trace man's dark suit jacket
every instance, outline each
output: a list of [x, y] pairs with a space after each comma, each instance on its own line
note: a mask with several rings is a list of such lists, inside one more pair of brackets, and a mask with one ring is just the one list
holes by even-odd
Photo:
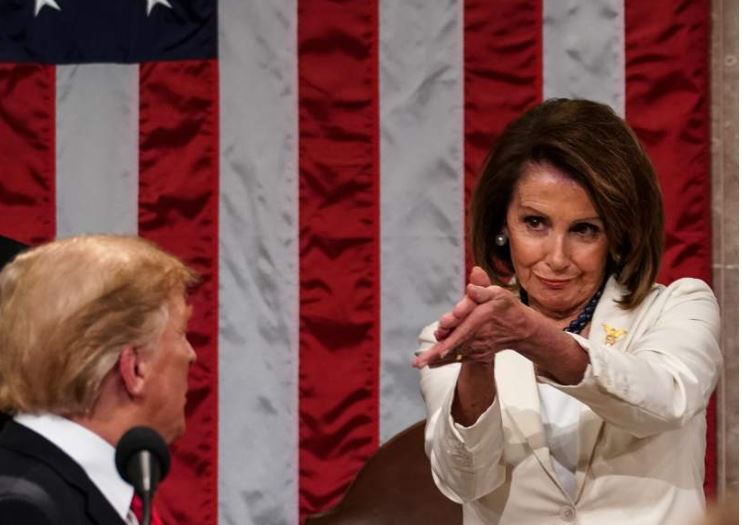
[[0, 525], [124, 525], [125, 523], [77, 463], [59, 448], [37, 433], [13, 421], [8, 421], [0, 434]]

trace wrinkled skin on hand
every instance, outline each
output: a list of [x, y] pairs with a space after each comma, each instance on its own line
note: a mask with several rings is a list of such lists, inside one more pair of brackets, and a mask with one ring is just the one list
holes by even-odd
[[492, 285], [486, 273], [482, 268], [474, 267], [470, 275], [470, 282], [467, 286], [465, 295], [455, 306], [452, 311], [441, 316], [438, 329], [435, 334], [438, 343], [416, 356], [413, 365], [418, 368], [438, 366], [452, 362], [479, 361], [492, 361], [497, 352], [513, 346], [530, 335], [533, 311], [526, 307], [509, 291], [501, 287]]

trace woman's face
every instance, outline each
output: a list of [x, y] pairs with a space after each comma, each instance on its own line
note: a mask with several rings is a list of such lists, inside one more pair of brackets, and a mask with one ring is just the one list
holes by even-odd
[[604, 224], [585, 188], [549, 163], [529, 163], [515, 186], [512, 200], [506, 213], [506, 228], [509, 239], [512, 262], [519, 282], [528, 293], [530, 306], [554, 320], [567, 320], [577, 314], [602, 284], [609, 248]]

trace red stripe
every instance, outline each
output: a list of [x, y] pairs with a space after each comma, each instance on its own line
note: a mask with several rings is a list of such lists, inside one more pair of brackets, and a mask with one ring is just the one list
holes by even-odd
[[337, 501], [361, 465], [378, 447], [379, 357], [379, 276], [378, 59], [378, 7], [376, 2], [334, 2], [330, 0], [307, 0], [299, 3], [298, 19], [299, 117], [300, 321], [299, 410], [299, 492], [301, 516], [328, 508]]
[[55, 110], [56, 92], [54, 67], [30, 64], [0, 64], [0, 160], [0, 233], [25, 243], [36, 244], [53, 239], [56, 233], [55, 188]]
[[665, 202], [666, 222], [666, 248], [661, 275], [662, 282], [669, 282], [681, 277], [691, 276], [710, 281], [710, 241], [711, 237], [710, 208], [708, 70], [708, 25], [709, 7], [707, 1], [679, 2], [673, 0], [662, 0], [655, 2], [627, 1], [626, 8], [626, 118], [648, 151], [659, 177]]
[[[496, 2], [489, 0], [466, 0], [464, 4], [464, 171], [465, 211], [469, 208], [470, 196], [478, 177], [481, 164], [495, 139], [509, 122], [542, 99], [542, 0], [504, 0]], [[467, 212], [466, 229], [466, 246], [470, 246]], [[471, 255], [467, 249], [467, 269], [471, 266]]]
[[191, 298], [194, 310], [189, 338], [199, 357], [192, 371], [188, 407], [188, 431], [172, 448], [173, 460], [171, 472], [161, 489], [159, 504], [164, 523], [203, 525], [217, 524], [218, 363], [217, 358], [218, 300], [218, 64], [210, 60], [186, 61], [142, 64], [140, 68], [139, 232], [180, 257], [201, 274], [203, 280]]
[[[626, 1], [625, 10], [626, 44], [626, 118], [644, 145], [657, 171], [664, 197], [666, 222], [666, 247], [660, 277], [660, 282], [669, 282], [681, 277], [692, 276], [711, 282], [711, 233], [709, 143], [709, 6], [707, 0], [692, 1], [659, 0], [652, 2]], [[707, 455], [705, 487], [707, 494], [713, 494], [715, 487], [715, 406], [713, 398], [708, 409]]]

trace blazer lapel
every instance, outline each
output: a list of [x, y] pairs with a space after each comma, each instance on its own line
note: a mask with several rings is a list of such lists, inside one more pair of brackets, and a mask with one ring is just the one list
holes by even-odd
[[[590, 329], [589, 340], [592, 345], [605, 346], [611, 351], [621, 351], [633, 337], [631, 329], [635, 313], [620, 308], [616, 301], [620, 299], [625, 291], [611, 276], [608, 281], [602, 298], [594, 314]], [[575, 500], [577, 501], [581, 495], [597, 442], [604, 425], [604, 420], [591, 410], [588, 406], [583, 404], [580, 413], [579, 426], [579, 449], [577, 469], [575, 473], [576, 481], [576, 487]]]
[[515, 431], [519, 433], [522, 440], [527, 442], [532, 451], [545, 471], [556, 485], [562, 488], [551, 463], [550, 452], [547, 445], [543, 426], [539, 396], [533, 363], [513, 350], [505, 350], [495, 355], [495, 372], [497, 392], [503, 416], [509, 418]]
[[119, 523], [124, 525], [125, 523], [108, 502], [101, 494], [94, 494], [89, 492], [86, 494], [87, 500], [87, 511], [93, 521], [102, 525], [106, 525], [114, 523]]

